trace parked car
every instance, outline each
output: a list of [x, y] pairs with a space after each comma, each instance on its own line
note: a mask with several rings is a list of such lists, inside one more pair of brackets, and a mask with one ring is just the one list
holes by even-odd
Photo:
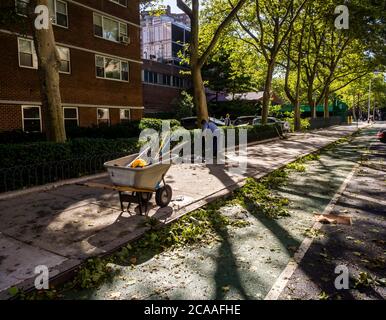
[[[271, 125], [276, 124], [280, 126], [283, 132], [289, 132], [290, 130], [290, 126], [289, 122], [280, 120], [276, 118], [272, 117], [268, 117], [267, 122], [268, 125]], [[261, 116], [257, 116], [259, 117], [255, 117], [253, 121], [253, 125], [261, 125]]]
[[386, 129], [381, 129], [377, 134], [378, 139], [382, 142], [385, 143], [386, 143]]
[[214, 123], [218, 126], [225, 126], [225, 122], [221, 120], [211, 117], [209, 117], [209, 120]]
[[185, 128], [186, 129], [190, 130], [198, 128], [197, 127], [197, 117], [188, 117], [180, 119], [181, 126]]
[[[198, 127], [197, 124], [197, 117], [185, 117], [187, 118], [183, 118], [180, 120], [181, 126], [188, 130], [195, 129]], [[215, 118], [211, 117], [209, 117], [209, 121], [213, 122], [214, 123], [218, 126], [225, 126], [225, 122]]]
[[237, 118], [232, 122], [233, 126], [240, 126], [251, 125], [253, 124], [253, 120], [257, 117], [255, 116], [242, 116]]

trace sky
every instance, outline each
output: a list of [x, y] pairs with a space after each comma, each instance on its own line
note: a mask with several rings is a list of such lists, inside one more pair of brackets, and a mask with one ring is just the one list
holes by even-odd
[[182, 13], [182, 11], [177, 7], [176, 2], [178, 1], [174, 0], [163, 0], [163, 3], [166, 7], [166, 5], [170, 5], [171, 9], [171, 12], [174, 13]]

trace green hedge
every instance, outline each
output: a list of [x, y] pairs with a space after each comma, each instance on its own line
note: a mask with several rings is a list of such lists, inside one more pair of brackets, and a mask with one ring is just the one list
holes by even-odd
[[103, 126], [99, 127], [95, 126], [89, 127], [78, 127], [68, 128], [66, 131], [68, 139], [83, 138], [99, 138], [108, 139], [129, 138], [136, 137], [140, 134], [139, 125], [140, 121], [131, 121], [126, 124], [120, 124], [109, 126]]
[[[249, 143], [262, 140], [278, 137], [278, 132], [282, 134], [281, 129], [279, 126], [271, 125], [259, 126], [255, 126], [249, 125], [251, 126], [235, 127], [231, 126], [225, 127], [221, 127], [226, 131], [228, 129], [233, 129], [235, 130], [235, 134], [236, 144], [240, 143], [239, 142], [238, 140], [240, 130], [247, 130], [248, 142]], [[190, 130], [192, 142], [193, 142], [194, 136], [194, 130]], [[226, 140], [227, 135], [225, 131], [225, 138]]]
[[[148, 128], [154, 129], [157, 131], [161, 131], [162, 129], [162, 121], [165, 121], [165, 120], [160, 119], [156, 118], [143, 118], [140, 123], [139, 126], [139, 128], [141, 131]], [[180, 123], [178, 120], [174, 119], [168, 119], [166, 121], [170, 121], [170, 125], [171, 129], [174, 129], [182, 125]]]
[[[80, 138], [71, 140], [65, 143], [41, 142], [37, 142], [25, 144], [0, 144], [0, 168], [7, 168], [21, 165], [21, 166], [66, 160], [76, 158], [89, 157], [103, 154], [130, 153], [134, 153], [138, 148], [137, 138], [121, 139]], [[265, 126], [227, 127], [230, 129], [235, 129], [237, 144], [238, 131], [241, 129], [246, 129], [248, 134], [248, 142], [258, 141], [275, 137], [278, 135], [274, 126], [269, 125]], [[193, 134], [193, 130], [190, 132]]]
[[[77, 127], [67, 128], [66, 133], [69, 140], [80, 138], [93, 138], [110, 139], [133, 138], [137, 138], [142, 130], [148, 128], [152, 128], [158, 131], [160, 131], [162, 127], [162, 119], [150, 118], [144, 118], [140, 121], [131, 121], [125, 124], [120, 124], [108, 126]], [[45, 133], [28, 133], [21, 130], [0, 132], [0, 144], [30, 143], [35, 142], [45, 141]], [[177, 120], [169, 120], [172, 128], [178, 127], [181, 123]]]
[[45, 134], [38, 132], [28, 133], [21, 130], [14, 130], [10, 131], [4, 131], [0, 132], [0, 144], [4, 144], [25, 143], [29, 143], [39, 141], [44, 141], [45, 139]]
[[73, 159], [105, 154], [125, 153], [129, 154], [134, 152], [138, 149], [136, 138], [111, 140], [105, 139], [99, 139], [84, 138], [71, 140], [65, 143], [42, 142], [38, 142], [26, 144], [0, 144], [0, 168], [7, 168], [17, 166], [24, 166]]
[[[0, 192], [14, 190], [82, 176], [104, 171], [103, 162], [137, 152], [139, 148], [137, 138], [121, 139], [83, 138], [69, 140], [65, 143], [39, 142], [23, 144], [0, 144]], [[256, 141], [270, 138], [277, 137], [277, 132], [274, 126], [246, 126], [244, 127], [235, 127], [236, 139], [236, 143], [238, 143], [238, 131], [241, 129], [246, 129], [248, 134], [248, 142]], [[146, 120], [144, 124], [149, 127], [158, 128], [156, 127], [161, 124], [157, 121]], [[178, 125], [177, 120], [172, 124], [174, 128]], [[193, 129], [191, 133], [193, 136]]]

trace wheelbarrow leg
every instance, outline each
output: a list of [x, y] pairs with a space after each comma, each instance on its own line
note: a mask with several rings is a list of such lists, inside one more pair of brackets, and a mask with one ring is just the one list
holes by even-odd
[[119, 191], [119, 196], [121, 208], [122, 213], [124, 210], [124, 208], [122, 198], [122, 193], [123, 192]]
[[163, 174], [162, 179], [164, 186], [166, 186], [165, 175], [164, 176]]
[[142, 206], [142, 200], [141, 193], [139, 192], [136, 193], [137, 199], [139, 206], [140, 215], [143, 215]]

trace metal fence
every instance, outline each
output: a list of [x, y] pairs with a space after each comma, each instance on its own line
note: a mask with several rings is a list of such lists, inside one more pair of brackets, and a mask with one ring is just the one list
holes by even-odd
[[56, 182], [62, 180], [81, 177], [81, 176], [94, 174], [105, 171], [104, 170], [103, 164], [107, 161], [127, 155], [124, 153], [111, 153], [107, 154], [95, 155], [92, 156], [68, 159], [60, 161], [39, 163], [23, 166], [18, 166], [0, 169], [0, 193], [15, 190]]

